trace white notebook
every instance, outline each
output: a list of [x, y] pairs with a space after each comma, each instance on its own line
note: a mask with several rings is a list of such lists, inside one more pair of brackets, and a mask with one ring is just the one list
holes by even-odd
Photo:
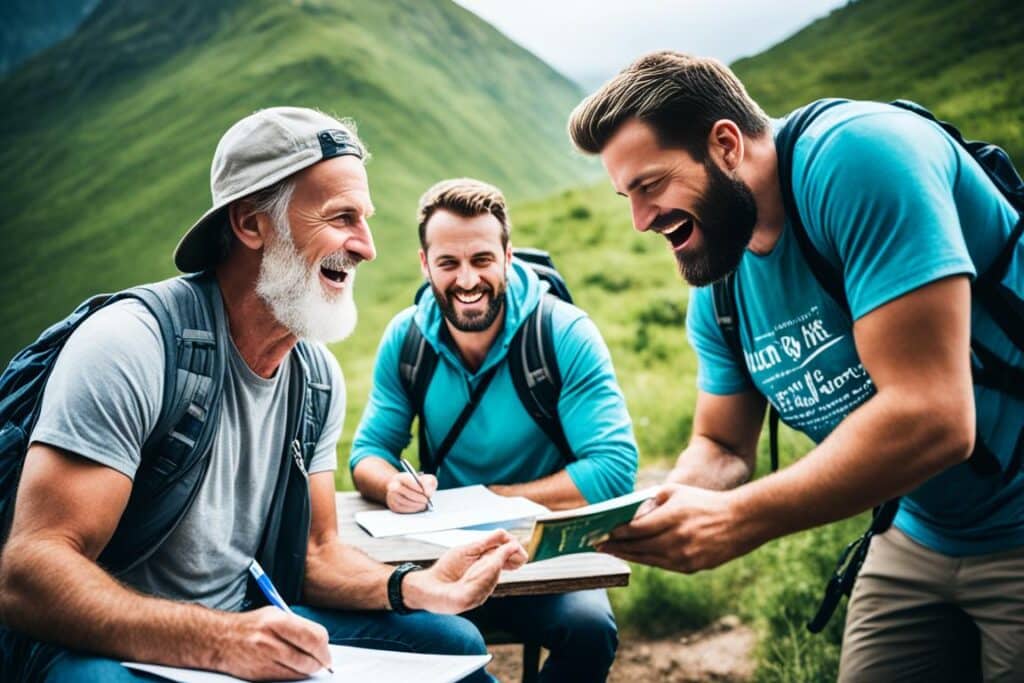
[[356, 514], [355, 521], [373, 537], [383, 537], [424, 533], [518, 520], [529, 520], [549, 512], [547, 508], [525, 498], [499, 496], [480, 484], [438, 491], [431, 497], [434, 510], [407, 514], [401, 514], [386, 510], [365, 511]]
[[[350, 683], [355, 681], [383, 683], [452, 683], [485, 666], [491, 660], [491, 655], [444, 655], [405, 653], [335, 645], [330, 645], [334, 672], [333, 676], [325, 670], [305, 680], [316, 681], [332, 681]], [[182, 683], [234, 683], [242, 680], [229, 675], [201, 670], [128, 662], [123, 662], [124, 666]]]

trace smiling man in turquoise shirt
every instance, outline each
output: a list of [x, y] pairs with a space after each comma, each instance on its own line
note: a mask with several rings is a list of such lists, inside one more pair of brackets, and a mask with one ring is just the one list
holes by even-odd
[[[482, 484], [503, 495], [524, 496], [555, 510], [599, 502], [632, 491], [638, 459], [631, 423], [606, 347], [595, 325], [580, 308], [555, 300], [552, 315], [552, 334], [562, 385], [556, 409], [572, 455], [570, 463], [520, 403], [507, 362], [510, 343], [520, 326], [539, 305], [547, 287], [528, 266], [512, 258], [507, 210], [500, 190], [479, 181], [461, 179], [441, 182], [428, 190], [419, 203], [420, 264], [433, 292], [396, 316], [386, 330], [377, 355], [372, 393], [355, 436], [350, 466], [358, 490], [400, 512], [421, 511], [427, 501], [410, 475], [400, 472], [399, 454], [409, 444], [414, 408], [399, 376], [399, 356], [409, 325], [416, 325], [439, 358], [424, 400], [427, 446], [436, 453], [477, 385], [494, 370], [482, 398], [438, 470], [437, 477], [428, 474], [421, 477], [428, 494], [440, 488]], [[539, 641], [551, 652], [540, 677], [546, 681], [597, 681], [605, 679], [617, 646], [615, 623], [604, 591], [583, 591], [566, 594], [493, 600], [465, 616], [482, 626], [493, 624]]]
[[[629, 200], [636, 230], [661, 234], [692, 290], [687, 329], [699, 359], [698, 394], [692, 437], [652, 509], [615, 534], [603, 549], [629, 559], [686, 572], [714, 567], [779, 536], [833, 521], [902, 496], [894, 526], [872, 540], [849, 605], [839, 676], [840, 681], [949, 680], [960, 645], [952, 626], [957, 611], [968, 614], [980, 633], [982, 673], [987, 680], [1024, 680], [1024, 428], [1024, 405], [1007, 379], [1024, 369], [1022, 350], [1011, 340], [1012, 324], [999, 328], [977, 282], [990, 273], [1009, 305], [1024, 313], [1024, 246], [1019, 240], [1020, 215], [968, 152], [933, 121], [899, 107], [871, 102], [836, 101], [814, 104], [816, 115], [790, 147], [781, 142], [786, 122], [770, 120], [727, 67], [713, 60], [664, 51], [642, 57], [581, 104], [571, 117], [570, 131], [581, 150], [600, 155], [616, 190]], [[779, 472], [750, 482], [766, 403], [817, 443], [809, 453]], [[733, 275], [741, 355], [734, 353], [715, 316], [711, 284]], [[807, 254], [817, 253], [835, 274], [842, 294], [829, 294], [808, 263]], [[1001, 378], [983, 370], [972, 377], [972, 353], [987, 366], [1006, 366]], [[800, 248], [797, 218], [814, 250]], [[783, 181], [791, 181], [793, 205], [784, 200]], [[780, 162], [792, 148], [790, 169]], [[995, 268], [1002, 252], [1009, 267]], [[1003, 383], [999, 391], [981, 382]]]

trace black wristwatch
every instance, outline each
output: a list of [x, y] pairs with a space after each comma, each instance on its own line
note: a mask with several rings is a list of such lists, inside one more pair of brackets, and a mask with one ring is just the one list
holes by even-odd
[[402, 582], [406, 574], [415, 571], [425, 569], [421, 566], [411, 562], [407, 562], [396, 567], [388, 579], [387, 590], [388, 601], [391, 610], [398, 614], [408, 614], [414, 611], [406, 606], [403, 598], [402, 589]]

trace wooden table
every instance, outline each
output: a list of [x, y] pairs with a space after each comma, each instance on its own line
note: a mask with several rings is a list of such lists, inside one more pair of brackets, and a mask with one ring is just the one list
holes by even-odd
[[[630, 569], [626, 563], [612, 556], [600, 553], [581, 553], [528, 564], [515, 571], [502, 573], [493, 596], [534, 595], [560, 593], [586, 589], [625, 586], [629, 583]], [[355, 523], [355, 514], [360, 511], [383, 509], [381, 505], [367, 501], [356, 492], [337, 492], [336, 507], [341, 541], [359, 548], [378, 561], [394, 564], [410, 561], [422, 564], [431, 564], [446, 551], [444, 547], [403, 537], [373, 538]], [[529, 535], [530, 528], [509, 529], [522, 540]]]

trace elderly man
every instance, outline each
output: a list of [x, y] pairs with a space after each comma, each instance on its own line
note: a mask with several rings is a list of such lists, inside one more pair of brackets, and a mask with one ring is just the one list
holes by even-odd
[[[366, 153], [353, 128], [314, 110], [282, 107], [260, 111], [236, 123], [219, 142], [212, 168], [213, 207], [187, 232], [175, 252], [175, 263], [183, 272], [203, 272], [169, 294], [172, 310], [190, 305], [172, 293], [203, 298], [217, 321], [209, 337], [225, 354], [221, 400], [208, 411], [220, 416], [189, 506], [156, 544], [112, 577], [103, 554], [148, 508], [128, 505], [149, 437], [156, 431], [165, 387], [165, 344], [172, 344], [150, 307], [130, 296], [99, 309], [71, 334], [53, 368], [30, 442], [0, 576], [6, 677], [52, 681], [135, 680], [117, 660], [135, 660], [215, 670], [247, 678], [298, 679], [329, 664], [328, 642], [421, 652], [482, 653], [485, 647], [477, 630], [465, 619], [418, 610], [455, 614], [479, 605], [492, 592], [501, 569], [517, 567], [526, 558], [519, 544], [500, 531], [478, 544], [450, 551], [428, 570], [383, 565], [340, 543], [336, 530], [333, 473], [344, 408], [344, 384], [337, 363], [321, 342], [343, 339], [356, 324], [352, 290], [356, 265], [376, 256], [367, 220], [374, 213], [363, 164]], [[254, 557], [266, 558], [287, 599], [301, 599], [293, 614], [264, 604], [246, 580]], [[290, 439], [314, 392], [327, 392], [326, 417], [310, 441]], [[192, 446], [190, 439], [174, 431], [170, 436]], [[193, 406], [195, 419], [211, 419]], [[190, 329], [180, 336], [204, 339]]]
[[[613, 535], [605, 549], [628, 559], [686, 572], [714, 567], [779, 536], [833, 521], [899, 498], [883, 507], [854, 557], [866, 559], [849, 604], [839, 677], [841, 681], [949, 680], [958, 645], [952, 626], [958, 612], [969, 614], [981, 634], [982, 669], [987, 680], [1024, 680], [1024, 438], [1021, 369], [1024, 365], [1021, 190], [1015, 206], [967, 149], [921, 111], [879, 103], [824, 99], [777, 121], [768, 118], [729, 69], [715, 61], [666, 51], [643, 56], [582, 103], [571, 117], [570, 130], [577, 147], [601, 157], [615, 190], [629, 200], [635, 229], [660, 235], [692, 286], [686, 326], [700, 363], [693, 435], [653, 508]], [[766, 402], [818, 444], [806, 456], [776, 474], [750, 482]]]

